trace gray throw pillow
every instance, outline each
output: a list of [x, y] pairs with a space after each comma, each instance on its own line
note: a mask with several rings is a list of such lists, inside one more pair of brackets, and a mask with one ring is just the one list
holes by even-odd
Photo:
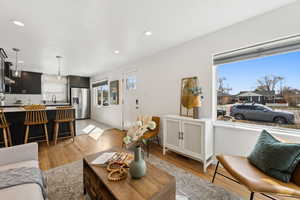
[[249, 162], [268, 175], [278, 179], [284, 182], [290, 182], [291, 176], [300, 160], [300, 144], [285, 143], [278, 140], [270, 134], [265, 130], [263, 130], [257, 142], [253, 151], [248, 157]]

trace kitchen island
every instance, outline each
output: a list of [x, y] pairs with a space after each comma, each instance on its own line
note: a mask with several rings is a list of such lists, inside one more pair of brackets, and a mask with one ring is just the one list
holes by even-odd
[[[0, 108], [7, 108], [18, 107], [22, 107], [27, 105], [29, 104], [15, 103], [5, 103], [4, 105], [0, 105]], [[64, 103], [60, 102], [61, 103], [48, 102], [50, 103], [42, 104], [40, 105], [44, 105], [48, 107], [49, 106], [50, 108], [50, 106], [52, 107], [55, 106], [53, 107], [57, 106], [55, 107], [60, 106], [68, 106], [71, 104], [67, 102], [62, 102]]]
[[[2, 108], [5, 114], [8, 123], [9, 123], [12, 140], [13, 145], [17, 145], [22, 144], [24, 143], [25, 133], [25, 129], [24, 122], [26, 113], [23, 107], [5, 107], [3, 108]], [[57, 107], [51, 106], [47, 106], [46, 109], [47, 116], [48, 120], [47, 129], [48, 129], [49, 141], [53, 141], [53, 135], [54, 121], [56, 114]], [[37, 125], [35, 126], [31, 126], [30, 129], [30, 136], [34, 136], [35, 137], [39, 136], [44, 135], [44, 130], [41, 125]], [[68, 123], [61, 123], [60, 125], [59, 134], [60, 136], [69, 135], [70, 135], [70, 132]], [[40, 138], [35, 138], [37, 139], [33, 139], [29, 140], [29, 142], [33, 142], [42, 139]], [[76, 123], [74, 119], [74, 127], [76, 127]], [[76, 136], [76, 128], [74, 128], [75, 134]]]

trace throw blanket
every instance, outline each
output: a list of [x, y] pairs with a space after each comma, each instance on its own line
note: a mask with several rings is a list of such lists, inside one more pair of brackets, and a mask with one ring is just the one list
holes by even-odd
[[36, 168], [32, 168], [22, 167], [21, 168], [17, 168], [1, 171], [0, 172], [0, 189], [2, 189], [20, 185], [25, 184], [29, 184], [34, 183], [38, 184], [41, 188], [43, 193], [44, 199], [46, 199], [46, 195], [45, 186], [43, 178], [43, 175], [40, 169]]

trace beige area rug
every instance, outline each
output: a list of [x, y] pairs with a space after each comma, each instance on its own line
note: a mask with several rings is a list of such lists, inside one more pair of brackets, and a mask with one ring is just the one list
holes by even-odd
[[[149, 162], [162, 169], [166, 171], [176, 177], [176, 190], [177, 196], [176, 200], [241, 200], [241, 198], [230, 192], [226, 191], [226, 190], [196, 176], [186, 171], [171, 164], [156, 157], [157, 156], [150, 155]], [[45, 178], [47, 184], [47, 188], [48, 196], [49, 200], [76, 200], [83, 199], [83, 176], [82, 161], [78, 161], [76, 162], [55, 168], [54, 168], [44, 172]]]

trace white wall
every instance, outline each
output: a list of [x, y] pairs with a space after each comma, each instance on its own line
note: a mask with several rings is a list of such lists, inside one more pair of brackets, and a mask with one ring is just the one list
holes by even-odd
[[[95, 100], [93, 97], [94, 93], [93, 94], [93, 89], [91, 89], [91, 96], [92, 94], [91, 103], [91, 118], [99, 122], [101, 122], [117, 128], [122, 128], [122, 106], [120, 105], [116, 105], [105, 107], [100, 107], [96, 105]], [[122, 74], [119, 70], [114, 72], [110, 72], [96, 76], [91, 78], [91, 84], [92, 84], [96, 81], [100, 81], [106, 79], [110, 81], [117, 80], [122, 80]], [[122, 91], [121, 89], [120, 98], [121, 99], [122, 97]]]
[[[141, 108], [142, 113], [156, 115], [175, 114], [179, 114], [180, 86], [181, 79], [185, 77], [196, 76], [198, 77], [204, 93], [204, 101], [201, 110], [202, 117], [212, 117], [212, 82], [213, 84], [212, 73], [213, 69], [212, 62], [212, 57], [214, 54], [270, 40], [292, 34], [300, 33], [300, 23], [298, 19], [300, 18], [300, 1], [289, 6], [284, 7], [272, 12], [259, 16], [208, 35], [200, 37], [181, 45], [167, 50], [122, 67], [124, 68], [108, 73], [121, 77], [121, 73], [131, 68], [138, 68], [138, 87], [142, 88], [140, 95]], [[240, 154], [247, 154], [250, 150], [255, 142], [259, 132], [255, 131], [242, 131], [239, 129], [233, 128], [215, 127], [215, 137], [216, 153], [220, 153], [224, 152], [229, 153], [240, 152]], [[113, 125], [120, 126], [121, 108], [113, 111], [105, 110], [93, 109], [92, 114], [93, 119]], [[104, 74], [93, 77], [93, 80], [98, 80], [106, 74]]]
[[[215, 154], [222, 154], [241, 155], [245, 156], [249, 155], [253, 148], [261, 132], [261, 128], [232, 127], [225, 125], [214, 125], [215, 141]], [[285, 139], [286, 141], [290, 141], [300, 143], [300, 133], [287, 133], [281, 133], [283, 132], [270, 130], [266, 129], [274, 135], [281, 138]]]

